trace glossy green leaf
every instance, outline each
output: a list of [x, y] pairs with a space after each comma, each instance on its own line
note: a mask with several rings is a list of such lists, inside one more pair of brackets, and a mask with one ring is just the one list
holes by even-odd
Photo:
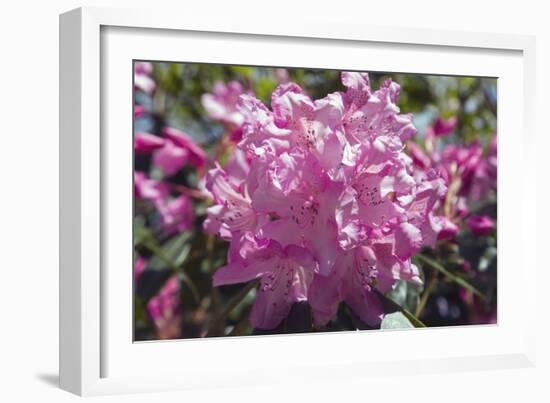
[[395, 312], [390, 314], [385, 315], [382, 321], [381, 325], [381, 329], [395, 329], [410, 328], [414, 328], [414, 326], [407, 318], [402, 312]]

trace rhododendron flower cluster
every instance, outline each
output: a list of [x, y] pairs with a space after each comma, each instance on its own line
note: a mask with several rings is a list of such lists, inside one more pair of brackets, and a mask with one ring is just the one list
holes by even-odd
[[138, 198], [151, 203], [158, 212], [160, 216], [160, 221], [159, 225], [164, 233], [168, 235], [178, 232], [182, 232], [191, 227], [194, 217], [191, 201], [188, 196], [183, 194], [176, 197], [172, 197], [169, 186], [162, 182], [148, 177], [142, 172], [134, 172], [134, 181], [135, 193]]
[[[173, 176], [187, 164], [195, 168], [201, 168], [206, 164], [207, 156], [205, 152], [191, 140], [189, 136], [178, 130], [171, 128], [163, 128], [163, 137], [147, 133], [136, 133], [134, 140], [134, 147], [136, 155], [143, 155], [152, 154], [153, 165], [160, 169], [165, 177]], [[160, 215], [160, 226], [164, 234], [168, 235], [178, 232], [182, 232], [190, 228], [194, 219], [194, 214], [190, 198], [185, 194], [174, 195], [170, 185], [164, 181], [151, 178], [144, 172], [136, 171], [134, 175], [134, 181], [135, 193], [138, 199], [144, 200], [152, 204]]]
[[477, 201], [487, 197], [490, 192], [496, 191], [497, 153], [496, 134], [492, 138], [486, 153], [478, 140], [468, 145], [446, 144], [441, 144], [441, 138], [450, 134], [456, 126], [457, 119], [453, 117], [447, 120], [437, 118], [433, 126], [428, 127], [425, 134], [423, 148], [411, 141], [408, 144], [408, 149], [411, 154], [415, 168], [415, 178], [426, 178], [432, 170], [437, 170], [440, 174], [449, 190], [445, 196], [438, 204], [438, 209], [441, 214], [440, 220], [442, 228], [439, 234], [439, 239], [446, 239], [455, 237], [459, 231], [461, 223], [465, 220], [466, 224], [475, 235], [488, 235], [495, 227], [493, 220], [487, 216], [470, 215], [468, 205], [470, 201]]
[[[378, 294], [390, 291], [398, 279], [421, 283], [418, 269], [410, 259], [424, 245], [433, 245], [443, 227], [442, 222], [433, 212], [446, 193], [446, 179], [428, 166], [423, 175], [414, 175], [413, 160], [404, 152], [405, 144], [416, 132], [411, 114], [401, 114], [397, 104], [400, 86], [389, 79], [376, 90], [372, 90], [367, 73], [344, 72], [341, 76], [345, 91], [332, 93], [321, 99], [312, 100], [296, 83], [280, 84], [272, 94], [271, 109], [253, 96], [233, 88], [218, 88], [215, 96], [203, 98], [211, 113], [223, 114], [242, 130], [237, 148], [244, 162], [238, 170], [218, 164], [208, 172], [206, 184], [214, 199], [203, 227], [230, 242], [227, 265], [218, 269], [214, 276], [214, 286], [259, 280], [259, 287], [251, 315], [251, 324], [260, 329], [273, 329], [284, 319], [295, 302], [309, 301], [315, 325], [322, 326], [334, 319], [340, 303], [344, 302], [362, 321], [371, 326], [378, 326], [384, 313]], [[222, 105], [220, 99], [240, 91], [235, 112]]]
[[235, 144], [241, 140], [243, 132], [243, 125], [245, 121], [245, 117], [238, 106], [241, 95], [247, 95], [252, 96], [252, 92], [245, 89], [238, 81], [230, 81], [227, 85], [222, 82], [218, 81], [214, 83], [212, 93], [205, 93], [201, 98], [201, 102], [208, 114], [210, 118], [224, 124], [229, 135], [228, 137], [229, 141], [225, 138], [221, 141], [220, 145], [230, 149], [230, 154], [228, 159], [224, 166], [225, 172], [237, 180], [244, 180], [249, 171], [249, 160], [244, 152], [239, 148], [234, 148]]
[[[165, 179], [177, 174], [182, 168], [188, 165], [196, 169], [202, 169], [206, 164], [208, 158], [206, 152], [191, 139], [185, 132], [169, 127], [164, 127], [159, 135], [143, 132], [136, 132], [134, 138], [134, 151], [137, 156], [150, 156], [153, 166], [161, 172], [162, 178], [151, 178], [148, 173], [140, 171], [134, 172], [134, 185], [136, 197], [151, 204], [159, 215], [157, 226], [165, 236], [185, 231], [191, 227], [195, 217], [191, 200], [186, 194], [177, 194]], [[136, 88], [151, 96], [156, 88], [156, 84], [150, 76], [153, 70], [152, 64], [144, 62], [136, 62], [134, 66], [134, 83]], [[136, 118], [140, 117], [147, 111], [142, 105], [135, 105], [134, 114]]]
[[475, 215], [467, 219], [466, 223], [472, 232], [476, 235], [482, 236], [490, 234], [495, 228], [495, 225], [493, 221], [490, 217], [484, 215], [478, 216], [480, 215]]
[[134, 111], [134, 340], [397, 328], [494, 323], [496, 319], [497, 275], [496, 186], [497, 166], [496, 126], [496, 79], [473, 77], [445, 77], [399, 73], [355, 73], [330, 70], [137, 61], [133, 63]]
[[188, 135], [176, 129], [167, 127], [163, 129], [163, 133], [164, 137], [162, 146], [153, 154], [153, 163], [162, 170], [166, 176], [170, 176], [176, 173], [187, 164], [191, 165], [195, 168], [201, 168], [206, 164], [207, 156], [203, 149], [194, 143]]

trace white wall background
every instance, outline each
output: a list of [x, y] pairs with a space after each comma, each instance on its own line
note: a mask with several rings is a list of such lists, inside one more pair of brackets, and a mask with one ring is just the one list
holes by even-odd
[[[289, 388], [280, 387], [220, 390], [92, 398], [98, 401], [128, 402], [237, 401], [342, 401], [346, 398], [357, 400], [418, 401], [428, 402], [445, 399], [445, 403], [471, 401], [549, 401], [550, 395], [547, 385], [550, 375], [549, 323], [548, 268], [542, 252], [546, 246], [549, 213], [546, 206], [550, 170], [547, 164], [550, 134], [546, 126], [550, 65], [550, 26], [544, 1], [499, 1], [462, 0], [453, 2], [416, 0], [370, 1], [345, 0], [329, 1], [257, 1], [248, 3], [241, 0], [217, 1], [182, 1], [154, 0], [83, 1], [63, 0], [50, 1], [20, 0], [3, 2], [0, 8], [0, 131], [0, 213], [0, 367], [0, 400], [7, 402], [31, 401], [50, 402], [76, 401], [76, 397], [57, 389], [58, 323], [58, 43], [58, 14], [81, 5], [120, 7], [165, 7], [179, 5], [182, 13], [217, 13], [232, 18], [267, 18], [281, 20], [299, 18], [305, 14], [376, 25], [461, 29], [479, 31], [532, 34], [537, 36], [538, 112], [538, 208], [539, 232], [532, 237], [539, 250], [539, 279], [533, 279], [533, 287], [538, 287], [540, 330], [537, 347], [539, 363], [535, 369], [388, 378], [384, 377], [356, 380], [350, 384], [311, 384]], [[419, 393], [430, 390], [429, 396]]]

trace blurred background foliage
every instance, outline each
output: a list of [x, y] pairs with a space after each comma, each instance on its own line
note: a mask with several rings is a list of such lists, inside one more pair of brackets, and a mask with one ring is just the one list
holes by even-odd
[[[167, 235], [158, 229], [155, 209], [137, 197], [134, 204], [134, 256], [140, 272], [138, 277], [134, 274], [135, 340], [262, 334], [267, 332], [251, 329], [248, 316], [255, 294], [255, 283], [214, 288], [211, 282], [213, 271], [226, 263], [227, 243], [202, 231], [202, 224], [208, 201], [192, 192], [200, 187], [199, 178], [204, 174], [188, 166], [169, 178], [164, 178], [152, 164], [150, 155], [135, 155], [135, 171], [147, 173], [152, 178], [168, 181], [176, 195], [180, 185], [191, 197], [195, 217], [191, 227], [184, 232]], [[201, 102], [201, 95], [211, 92], [215, 82], [237, 81], [269, 106], [271, 94], [279, 83], [289, 81], [297, 82], [314, 100], [332, 92], [344, 90], [339, 71], [326, 70], [154, 62], [151, 76], [157, 88], [151, 93], [135, 88], [134, 103], [145, 111], [134, 119], [134, 133], [145, 132], [161, 136], [163, 127], [172, 127], [184, 131], [212, 157], [227, 131], [223, 124], [210, 119]], [[420, 270], [425, 284], [420, 286], [400, 281], [387, 297], [388, 312], [403, 310], [412, 316], [403, 322], [396, 316], [395, 327], [420, 326], [442, 326], [492, 323], [496, 321], [497, 273], [496, 248], [496, 230], [487, 236], [475, 236], [465, 227], [453, 240], [440, 241], [434, 250], [426, 250], [414, 259]], [[496, 130], [497, 83], [495, 78], [458, 77], [394, 73], [369, 72], [372, 88], [376, 89], [386, 79], [390, 78], [399, 83], [401, 90], [398, 105], [403, 113], [413, 113], [418, 132], [417, 141], [422, 144], [424, 133], [437, 117], [457, 117], [457, 126], [451, 135], [441, 139], [442, 143], [465, 145], [478, 142], [486, 149]], [[367, 329], [343, 304], [337, 318], [324, 329], [313, 329], [307, 303], [295, 304], [287, 318], [273, 333]], [[470, 206], [470, 210], [496, 218], [496, 193]], [[165, 321], [157, 322], [151, 310], [151, 299], [162, 299], [161, 306], [170, 311]], [[174, 277], [178, 283], [169, 290], [167, 282]]]

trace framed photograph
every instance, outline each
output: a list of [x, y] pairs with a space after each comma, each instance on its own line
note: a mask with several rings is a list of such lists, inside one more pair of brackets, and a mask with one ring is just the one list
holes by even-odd
[[529, 317], [535, 299], [526, 282], [535, 275], [534, 254], [529, 252], [526, 234], [534, 230], [533, 180], [516, 167], [530, 162], [534, 87], [534, 39], [526, 36], [384, 28], [335, 24], [329, 28], [315, 20], [285, 25], [174, 16], [168, 12], [85, 8], [60, 16], [60, 217], [60, 382], [63, 389], [83, 395], [152, 391], [289, 381], [298, 374], [311, 380], [372, 374], [533, 366], [535, 330]]

